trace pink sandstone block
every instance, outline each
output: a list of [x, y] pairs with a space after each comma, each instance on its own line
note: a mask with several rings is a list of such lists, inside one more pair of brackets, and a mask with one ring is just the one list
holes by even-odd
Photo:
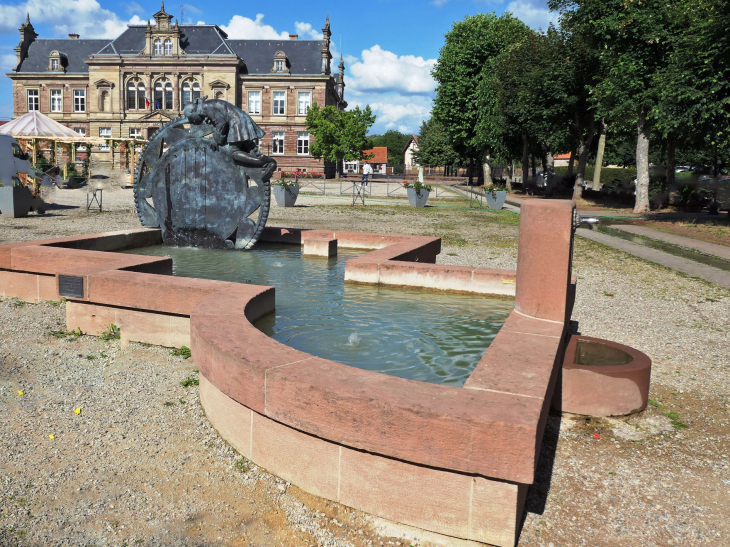
[[473, 268], [469, 267], [440, 265], [409, 262], [390, 261], [380, 264], [380, 284], [421, 287], [437, 290], [470, 292]]
[[515, 296], [515, 288], [516, 272], [513, 270], [508, 270], [481, 268], [475, 268], [473, 271], [471, 289], [474, 293], [507, 296]]
[[85, 334], [94, 335], [98, 335], [105, 331], [110, 324], [117, 324], [117, 310], [113, 308], [80, 302], [72, 301], [66, 302], [66, 329], [70, 331], [80, 328]]
[[200, 383], [199, 389], [201, 404], [205, 410], [206, 416], [212, 425], [223, 439], [245, 457], [251, 459], [251, 427], [254, 413], [248, 408], [227, 397], [210, 382], [204, 375], [200, 374], [199, 379]]
[[0, 271], [0, 294], [5, 297], [13, 297], [30, 302], [34, 302], [39, 299], [39, 280], [37, 274], [8, 271]]
[[480, 477], [473, 477], [471, 513], [471, 529], [469, 538], [489, 544], [505, 547], [513, 547], [516, 543], [529, 485], [493, 481]]
[[337, 256], [337, 239], [319, 238], [313, 238], [310, 237], [303, 239], [303, 247], [302, 254], [306, 256], [332, 257]]
[[462, 389], [408, 380], [374, 373], [317, 358], [313, 358], [287, 366], [271, 367], [266, 374], [265, 414], [269, 417], [303, 431], [344, 445], [417, 463], [519, 482], [532, 483], [534, 471], [535, 430], [542, 411], [542, 400], [499, 393]]

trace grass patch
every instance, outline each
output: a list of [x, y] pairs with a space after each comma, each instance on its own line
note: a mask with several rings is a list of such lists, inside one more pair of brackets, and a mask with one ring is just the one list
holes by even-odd
[[234, 467], [238, 472], [242, 473], [246, 473], [250, 470], [252, 466], [251, 462], [247, 459], [242, 457], [234, 463]]
[[191, 357], [191, 349], [186, 346], [182, 346], [182, 347], [178, 349], [174, 349], [171, 353], [171, 355], [184, 357], [183, 358], [183, 359], [187, 359]]
[[648, 400], [648, 404], [654, 407], [655, 408], [661, 408], [661, 407], [660, 403], [650, 398]]
[[166, 401], [163, 406], [170, 407], [175, 405], [175, 403], [171, 401]]
[[108, 341], [120, 339], [120, 329], [114, 324], [109, 324], [106, 330], [100, 334], [99, 338], [104, 341]]
[[18, 309], [22, 308], [26, 306], [26, 302], [16, 297], [15, 297], [10, 300], [10, 307], [15, 308], [13, 309]]
[[52, 330], [47, 333], [50, 336], [60, 339], [69, 339], [74, 341], [85, 334], [78, 327], [72, 331], [56, 330]]
[[665, 412], [665, 416], [669, 418], [676, 429], [685, 429], [689, 427], [688, 425], [680, 420], [678, 415], [675, 411], [671, 411], [666, 413]]
[[180, 386], [187, 388], [193, 386], [199, 386], [199, 379], [188, 376], [184, 381], [180, 382]]

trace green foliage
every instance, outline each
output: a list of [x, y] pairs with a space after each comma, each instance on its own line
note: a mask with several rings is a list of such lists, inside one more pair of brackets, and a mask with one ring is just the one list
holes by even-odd
[[250, 461], [243, 456], [234, 463], [234, 467], [238, 472], [242, 473], [246, 473], [251, 470], [252, 466]]
[[182, 346], [182, 347], [178, 349], [174, 349], [171, 353], [171, 355], [180, 356], [181, 356], [185, 359], [187, 359], [191, 357], [191, 349], [186, 346]]
[[270, 183], [274, 186], [281, 186], [285, 188], [296, 187], [300, 187], [300, 184], [294, 180], [290, 180], [284, 179], [283, 178]]
[[109, 341], [113, 340], [120, 339], [120, 329], [114, 324], [110, 324], [105, 331], [100, 334], [100, 339], [104, 341]]
[[476, 158], [495, 146], [494, 135], [499, 133], [500, 118], [496, 112], [496, 95], [479, 89], [483, 79], [492, 77], [495, 60], [532, 31], [518, 19], [507, 13], [499, 17], [492, 13], [468, 16], [462, 21], [456, 22], [446, 36], [446, 40], [432, 73], [438, 85], [434, 104], [433, 115], [447, 131], [455, 150], [463, 157]]
[[16, 297], [13, 297], [10, 301], [10, 307], [17, 309], [26, 307], [26, 302]]
[[388, 165], [393, 166], [402, 165], [404, 158], [404, 150], [412, 135], [393, 130], [388, 130], [382, 135], [371, 135], [370, 140], [373, 147], [387, 147], [388, 151]]
[[187, 388], [193, 386], [199, 386], [199, 379], [188, 376], [184, 381], [180, 382], [180, 386]]
[[48, 332], [48, 335], [60, 339], [64, 339], [68, 338], [72, 341], [74, 341], [85, 334], [78, 327], [72, 331], [56, 330], [52, 330]]
[[413, 182], [407, 182], [403, 184], [403, 187], [409, 189], [414, 189], [419, 197], [422, 189], [428, 192], [432, 191], [432, 186], [427, 184], [423, 184], [420, 180], [416, 180]]
[[433, 166], [445, 166], [458, 165], [464, 163], [459, 154], [454, 150], [450, 136], [446, 129], [434, 116], [429, 119], [421, 123], [418, 145], [418, 149], [413, 152], [413, 156], [416, 162], [422, 165]]
[[358, 106], [351, 110], [339, 110], [332, 105], [321, 108], [315, 101], [310, 108], [307, 114], [306, 123], [307, 129], [314, 139], [310, 147], [310, 152], [313, 157], [338, 164], [338, 169], [341, 161], [359, 161], [363, 159], [363, 151], [372, 148], [371, 142], [367, 135], [369, 129], [376, 119], [368, 105], [362, 111]]

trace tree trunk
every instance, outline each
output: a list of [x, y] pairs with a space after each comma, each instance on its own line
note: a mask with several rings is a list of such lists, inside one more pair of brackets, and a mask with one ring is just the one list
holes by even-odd
[[576, 156], [576, 150], [571, 150], [568, 167], [567, 175], [570, 177], [573, 175], [574, 169], [574, 164]]
[[531, 173], [533, 178], [536, 177], [537, 173], [536, 163], [536, 159], [534, 154], [533, 153], [531, 157], [532, 159], [532, 166]]
[[[573, 195], [573, 199], [577, 200], [582, 198], [583, 186], [585, 179], [585, 174], [587, 162], [587, 158], [594, 134], [595, 128], [594, 120], [591, 116], [588, 129], [588, 135], [580, 135], [577, 153], [578, 157], [578, 164]], [[593, 116], [590, 112], [588, 115]]]
[[468, 167], [468, 186], [472, 186], [473, 184], [473, 163], [471, 160]]
[[484, 154], [482, 160], [483, 177], [484, 181], [484, 185], [488, 186], [492, 186], [493, 184], [491, 173], [490, 157], [489, 154]]
[[554, 150], [552, 145], [547, 142], [543, 142], [542, 147], [545, 153], [543, 161], [544, 167], [544, 172], [546, 187], [546, 195], [551, 196], [554, 190], [555, 175], [554, 166]]
[[672, 188], [674, 187], [675, 181], [676, 157], [676, 139], [674, 135], [670, 134], [668, 139], [667, 158], [665, 169], [666, 169], [666, 176], [667, 192], [671, 192]]
[[523, 193], [526, 193], [525, 190], [529, 176], [529, 143], [527, 134], [523, 134], [523, 145], [522, 168], [522, 183]]
[[648, 213], [650, 210], [648, 191], [649, 183], [649, 147], [651, 130], [651, 126], [647, 119], [647, 114], [646, 110], [642, 108], [639, 113], [639, 119], [637, 123], [637, 137], [636, 160], [637, 171], [636, 194], [634, 213], [643, 214]]
[[601, 186], [600, 180], [603, 158], [605, 148], [606, 132], [606, 126], [602, 120], [597, 153], [592, 184], [592, 189], [596, 191], [600, 190]]

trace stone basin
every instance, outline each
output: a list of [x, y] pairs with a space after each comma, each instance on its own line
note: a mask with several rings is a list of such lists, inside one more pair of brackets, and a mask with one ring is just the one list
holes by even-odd
[[568, 343], [562, 367], [562, 378], [559, 389], [556, 393], [554, 404], [561, 411], [576, 414], [594, 416], [621, 416], [635, 413], [644, 409], [647, 405], [651, 371], [651, 359], [643, 353], [633, 348], [614, 342], [581, 335], [572, 335]]

